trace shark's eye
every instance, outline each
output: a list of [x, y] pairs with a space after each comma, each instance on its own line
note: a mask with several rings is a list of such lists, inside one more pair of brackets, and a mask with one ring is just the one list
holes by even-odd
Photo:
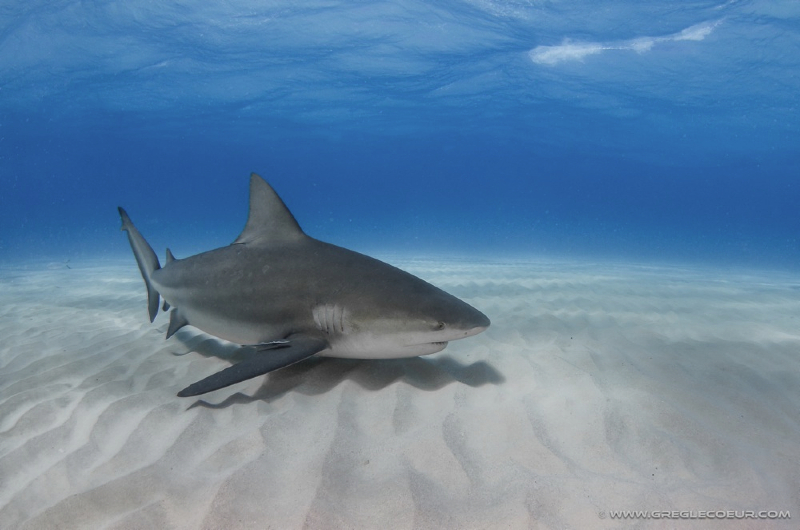
[[435, 330], [441, 330], [445, 328], [445, 323], [441, 321], [438, 321], [434, 327]]

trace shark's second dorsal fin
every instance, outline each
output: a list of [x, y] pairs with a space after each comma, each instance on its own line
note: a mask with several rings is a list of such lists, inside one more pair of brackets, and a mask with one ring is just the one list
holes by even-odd
[[250, 199], [249, 216], [245, 228], [233, 244], [248, 244], [253, 245], [295, 241], [306, 236], [291, 213], [280, 198], [268, 183], [257, 174], [252, 173], [250, 183]]

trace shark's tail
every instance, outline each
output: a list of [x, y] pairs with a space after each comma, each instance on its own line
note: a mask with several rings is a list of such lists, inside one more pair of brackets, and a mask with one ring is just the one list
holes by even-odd
[[153, 322], [157, 314], [159, 306], [159, 293], [153, 286], [151, 280], [151, 276], [154, 271], [160, 269], [160, 264], [154, 251], [135, 227], [127, 213], [122, 207], [118, 208], [122, 221], [122, 230], [127, 232], [128, 238], [136, 260], [147, 289], [148, 301], [148, 311], [151, 323]]

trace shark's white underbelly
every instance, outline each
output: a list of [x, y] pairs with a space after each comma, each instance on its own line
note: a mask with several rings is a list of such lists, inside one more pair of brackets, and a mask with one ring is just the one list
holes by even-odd
[[216, 337], [241, 345], [252, 345], [287, 339], [293, 333], [318, 334], [328, 342], [329, 347], [316, 354], [320, 356], [357, 359], [390, 359], [415, 357], [439, 352], [447, 346], [447, 338], [440, 342], [424, 342], [434, 337], [412, 337], [407, 334], [387, 333], [370, 328], [356, 328], [350, 322], [350, 311], [339, 304], [320, 304], [311, 308], [307, 318], [267, 318], [256, 314], [234, 315], [223, 313], [217, 309], [226, 304], [210, 302], [208, 296], [197, 296], [198, 290], [172, 289], [168, 286], [156, 284], [163, 297], [190, 325]]

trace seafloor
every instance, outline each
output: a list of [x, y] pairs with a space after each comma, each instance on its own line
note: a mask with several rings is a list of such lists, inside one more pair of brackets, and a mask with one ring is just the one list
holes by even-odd
[[[387, 361], [315, 359], [194, 399], [176, 398], [177, 390], [228, 365], [238, 350], [187, 327], [165, 342], [166, 316], [147, 322], [144, 287], [132, 261], [101, 265], [2, 267], [0, 277], [0, 528], [238, 529], [243, 528], [653, 528], [795, 528], [800, 517], [800, 278], [788, 273], [733, 273], [704, 268], [651, 267], [580, 262], [475, 262], [448, 260], [393, 260], [397, 264], [467, 300], [491, 317], [493, 324], [486, 333], [453, 344], [432, 357]], [[789, 511], [794, 519], [644, 519], [621, 521], [613, 517], [614, 510], [693, 511]]]

